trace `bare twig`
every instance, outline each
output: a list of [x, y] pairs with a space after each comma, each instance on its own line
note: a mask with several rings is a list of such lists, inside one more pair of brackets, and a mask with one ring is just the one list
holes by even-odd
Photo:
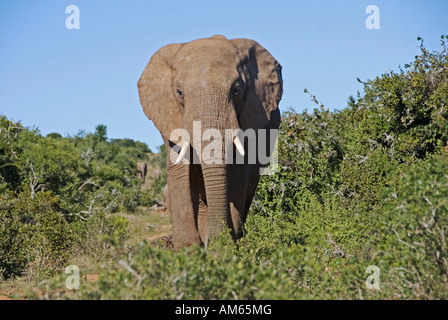
[[83, 210], [77, 213], [74, 213], [74, 215], [81, 219], [85, 221], [89, 219], [84, 216], [85, 215], [89, 215], [91, 216], [94, 212], [95, 208], [93, 208], [94, 202], [95, 204], [95, 199], [94, 199], [92, 200], [91, 201], [88, 210]]
[[396, 234], [394, 235], [396, 235], [399, 242], [402, 243], [407, 246], [413, 249], [416, 249], [415, 246], [412, 245], [407, 243], [400, 238], [396, 230], [394, 229], [391, 230]]
[[34, 167], [32, 163], [30, 163], [30, 166], [32, 174], [31, 176], [31, 173], [29, 174], [30, 182], [31, 195], [31, 199], [34, 199], [35, 197], [36, 192], [44, 188], [44, 184], [39, 184], [38, 179], [37, 181], [37, 176], [34, 170]]
[[139, 274], [127, 264], [127, 262], [123, 260], [119, 260], [119, 264], [126, 268], [137, 280], [137, 287], [139, 287], [143, 279], [143, 277]]
[[341, 258], [342, 257], [352, 257], [353, 255], [348, 254], [344, 251], [335, 243], [331, 237], [332, 236], [328, 233], [327, 235], [328, 243], [332, 245], [335, 250], [333, 253], [334, 254], [339, 254]]
[[98, 185], [94, 182], [96, 181], [91, 181], [89, 177], [78, 189], [79, 190], [81, 190], [84, 186], [88, 184], [92, 184], [92, 185], [96, 186]]

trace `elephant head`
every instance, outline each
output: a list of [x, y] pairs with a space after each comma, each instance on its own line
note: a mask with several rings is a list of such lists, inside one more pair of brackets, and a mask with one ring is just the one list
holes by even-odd
[[[195, 40], [187, 43], [171, 44], [164, 46], [153, 55], [143, 72], [138, 82], [140, 102], [147, 117], [152, 121], [161, 134], [168, 151], [167, 168], [173, 226], [173, 242], [179, 246], [200, 242], [207, 242], [209, 236], [215, 236], [222, 231], [222, 221], [227, 222], [235, 239], [241, 236], [242, 228], [258, 179], [254, 174], [256, 166], [229, 164], [225, 164], [226, 130], [267, 129], [278, 129], [280, 122], [280, 114], [278, 107], [282, 92], [281, 66], [266, 49], [253, 40], [245, 39], [237, 39], [229, 40], [223, 36], [217, 35], [210, 38]], [[180, 160], [187, 154], [191, 157], [207, 147], [207, 139], [200, 139], [202, 144], [194, 146], [190, 141], [181, 141], [172, 135], [175, 129], [184, 129], [192, 139], [196, 133], [193, 129], [195, 121], [201, 128], [200, 137], [210, 128], [220, 133], [222, 152], [215, 152], [215, 159], [220, 156], [222, 161], [206, 162], [201, 158], [199, 165], [183, 164]], [[243, 155], [247, 149], [237, 135], [233, 149]], [[170, 154], [175, 149], [180, 154], [173, 162]], [[244, 196], [233, 195], [236, 191]]]

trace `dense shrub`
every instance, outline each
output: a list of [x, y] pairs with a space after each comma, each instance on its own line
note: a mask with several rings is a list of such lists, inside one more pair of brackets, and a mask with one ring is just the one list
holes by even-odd
[[6, 278], [16, 275], [21, 275], [22, 271], [32, 272], [39, 274], [60, 268], [67, 259], [69, 254], [73, 239], [73, 235], [67, 222], [60, 213], [60, 200], [49, 192], [41, 192], [33, 199], [28, 191], [24, 191], [16, 197], [11, 193], [4, 194], [0, 203], [0, 268], [1, 276]]
[[136, 162], [151, 151], [145, 144], [127, 139], [123, 140], [107, 141], [107, 126], [98, 125], [94, 134], [82, 132], [74, 137], [63, 137], [56, 133], [49, 134], [45, 137], [41, 136], [38, 130], [26, 128], [20, 124], [9, 120], [4, 116], [0, 116], [0, 229], [0, 273], [4, 277], [33, 273], [37, 275], [60, 268], [70, 255], [76, 252], [100, 256], [111, 247], [123, 245], [128, 233], [126, 220], [108, 214], [118, 211], [132, 212], [140, 205], [146, 205], [150, 202], [149, 191], [142, 190], [140, 181], [136, 177]]
[[97, 284], [98, 290], [85, 292], [85, 298], [94, 299], [191, 299], [237, 299], [280, 298], [292, 293], [288, 284], [292, 281], [286, 277], [290, 274], [281, 274], [274, 265], [264, 262], [254, 265], [247, 254], [239, 257], [233, 254], [233, 245], [224, 241], [223, 243], [212, 247], [206, 252], [198, 247], [187, 249], [177, 253], [155, 246], [142, 245], [138, 253], [130, 262], [122, 261], [120, 263], [125, 271], [111, 271], [103, 275]]
[[446, 299], [448, 295], [446, 288], [448, 287], [448, 197], [448, 152], [432, 157], [421, 163], [415, 163], [400, 171], [393, 177], [394, 183], [382, 193], [385, 200], [385, 205], [382, 211], [377, 213], [377, 218], [381, 223], [378, 242], [379, 244], [377, 260], [379, 265], [386, 266], [387, 270], [388, 289], [399, 298], [408, 297], [435, 299]]
[[159, 152], [153, 159], [153, 165], [160, 169], [161, 171], [161, 175], [153, 181], [152, 186], [153, 191], [155, 196], [159, 199], [163, 199], [163, 194], [162, 196], [163, 189], [167, 183], [167, 175], [166, 164], [167, 152], [166, 148], [164, 144], [162, 144], [159, 148]]

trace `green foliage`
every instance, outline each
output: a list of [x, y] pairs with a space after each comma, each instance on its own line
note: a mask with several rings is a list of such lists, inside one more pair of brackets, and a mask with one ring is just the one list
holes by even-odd
[[167, 153], [166, 146], [163, 144], [158, 147], [159, 151], [159, 152], [154, 158], [152, 162], [154, 166], [160, 168], [161, 172], [161, 173], [160, 177], [156, 178], [153, 183], [152, 186], [155, 197], [162, 199], [163, 197], [162, 195], [163, 189], [167, 183], [167, 176], [166, 163]]
[[257, 299], [264, 298], [273, 299], [285, 297], [289, 294], [294, 294], [290, 285], [291, 280], [287, 279], [288, 274], [282, 273], [273, 265], [265, 261], [258, 263], [253, 263], [248, 255], [238, 256], [234, 254], [234, 246], [227, 237], [218, 239], [206, 252], [200, 247], [186, 248], [177, 253], [154, 246], [142, 244], [138, 252], [130, 262], [120, 260], [121, 270], [110, 271], [102, 275], [96, 285], [96, 290], [87, 290], [82, 293], [83, 298], [92, 299], [231, 299]]
[[51, 137], [49, 138], [57, 139], [62, 138], [62, 135], [58, 133], [54, 132], [53, 133], [47, 134], [46, 138], [47, 137]]
[[[128, 235], [127, 224], [119, 218], [108, 214], [118, 211], [132, 212], [140, 205], [147, 205], [150, 200], [149, 191], [142, 190], [140, 181], [136, 177], [136, 162], [145, 156], [149, 149], [145, 144], [127, 139], [122, 141], [107, 141], [107, 128], [103, 125], [98, 125], [94, 134], [82, 132], [74, 137], [63, 138], [55, 132], [43, 138], [37, 130], [25, 128], [19, 123], [9, 121], [5, 116], [0, 116], [0, 227], [2, 231], [0, 238], [1, 274], [5, 277], [34, 273], [40, 274], [46, 270], [56, 270], [73, 252], [82, 252], [86, 254], [101, 256], [101, 251], [107, 251], [111, 248], [123, 245]], [[36, 269], [38, 261], [42, 269]]]
[[70, 225], [75, 235], [75, 239], [80, 245], [72, 247], [76, 254], [92, 255], [98, 258], [107, 258], [112, 256], [116, 253], [114, 249], [120, 249], [125, 243], [129, 236], [129, 232], [127, 226], [127, 220], [122, 217], [114, 215], [105, 215], [103, 211], [98, 211], [86, 220], [78, 220]]
[[423, 40], [419, 39], [421, 43], [421, 55], [415, 57], [415, 62], [405, 65], [405, 70], [401, 69], [399, 74], [392, 71], [365, 83], [364, 96], [357, 101], [350, 104], [353, 109], [369, 110], [371, 112], [364, 112], [369, 118], [369, 126], [364, 128], [369, 130], [371, 139], [387, 147], [392, 156], [402, 162], [411, 159], [423, 159], [426, 155], [437, 151], [437, 141], [448, 141], [448, 124], [446, 120], [448, 116], [448, 76], [446, 70], [448, 63], [448, 56], [445, 42], [448, 36], [441, 36], [442, 50], [439, 52], [429, 52], [423, 45]]
[[446, 289], [448, 285], [448, 242], [448, 152], [434, 156], [421, 163], [415, 163], [404, 169], [397, 172], [393, 178], [396, 182], [382, 193], [386, 203], [383, 210], [377, 213], [378, 220], [382, 222], [379, 243], [379, 253], [377, 258], [379, 265], [385, 265], [390, 268], [387, 276], [389, 281], [387, 290], [394, 291], [396, 296], [400, 298], [411, 296], [416, 298], [435, 299], [446, 299], [448, 295]]
[[107, 140], [107, 127], [104, 125], [100, 124], [95, 127], [94, 139], [98, 142], [105, 141]]
[[7, 188], [16, 191], [21, 183], [20, 168], [15, 162], [17, 155], [14, 146], [17, 142], [23, 130], [25, 130], [21, 124], [15, 123], [8, 121], [6, 117], [0, 115], [0, 188], [0, 192], [6, 192]]
[[137, 141], [130, 139], [113, 139], [112, 138], [111, 143], [118, 145], [121, 149], [121, 150], [126, 151], [126, 153], [131, 155], [132, 158], [145, 159], [146, 159], [147, 152], [148, 153], [152, 153], [151, 151], [146, 144], [139, 141]]
[[30, 193], [25, 191], [16, 197], [10, 192], [4, 194], [0, 203], [0, 267], [1, 275], [6, 278], [16, 275], [20, 275], [26, 268], [29, 273], [32, 269], [36, 272], [47, 269], [52, 270], [59, 268], [67, 260], [70, 246], [72, 245], [73, 237], [67, 222], [60, 213], [60, 200], [49, 192], [41, 192], [32, 198]]

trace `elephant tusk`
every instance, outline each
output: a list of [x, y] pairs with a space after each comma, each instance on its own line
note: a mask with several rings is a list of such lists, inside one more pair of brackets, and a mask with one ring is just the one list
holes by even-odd
[[234, 143], [238, 151], [241, 155], [242, 156], [244, 157], [245, 153], [244, 148], [241, 142], [241, 141], [237, 135], [234, 139]]
[[177, 159], [175, 160], [174, 164], [179, 164], [183, 158], [187, 151], [189, 146], [189, 143], [185, 141], [179, 154]]

